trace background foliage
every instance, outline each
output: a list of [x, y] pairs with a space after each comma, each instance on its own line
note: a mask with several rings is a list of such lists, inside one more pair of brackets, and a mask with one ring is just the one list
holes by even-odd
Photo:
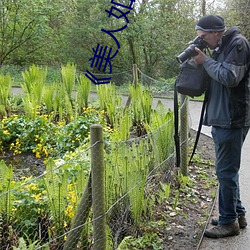
[[[56, 66], [70, 62], [76, 64], [81, 71], [85, 71], [90, 68], [89, 60], [93, 54], [92, 49], [99, 43], [104, 46], [109, 46], [116, 50], [117, 46], [111, 37], [104, 33], [100, 29], [113, 30], [123, 27], [126, 23], [124, 17], [118, 19], [113, 16], [109, 17], [105, 10], [110, 10], [111, 6], [116, 6], [108, 0], [54, 0], [17, 0], [13, 1], [0, 1], [0, 45], [0, 65], [7, 65], [14, 64], [20, 66], [27, 66], [33, 64]], [[132, 11], [127, 15], [129, 22], [126, 28], [122, 31], [114, 33], [121, 46], [118, 55], [112, 60], [113, 74], [132, 69], [130, 65], [135, 64], [146, 74], [157, 79], [161, 77], [166, 79], [175, 76], [178, 71], [178, 64], [175, 59], [176, 55], [180, 53], [195, 36], [194, 25], [199, 17], [206, 14], [219, 14], [224, 17], [227, 26], [238, 25], [246, 36], [250, 38], [249, 23], [249, 2], [245, 0], [226, 0], [222, 1], [208, 0], [190, 0], [186, 1], [176, 0], [137, 0]], [[117, 84], [123, 83], [127, 80], [117, 76], [114, 80]], [[128, 5], [130, 1], [121, 0], [118, 2]], [[112, 11], [118, 15], [118, 12]]]

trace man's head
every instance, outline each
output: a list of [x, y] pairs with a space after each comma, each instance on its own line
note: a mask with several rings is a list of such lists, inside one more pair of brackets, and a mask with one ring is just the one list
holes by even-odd
[[222, 17], [215, 15], [207, 15], [209, 16], [204, 16], [201, 18], [199, 20], [195, 28], [197, 35], [202, 38], [206, 41], [209, 47], [209, 48], [213, 49], [217, 47], [220, 40], [224, 33], [225, 29], [224, 19]]

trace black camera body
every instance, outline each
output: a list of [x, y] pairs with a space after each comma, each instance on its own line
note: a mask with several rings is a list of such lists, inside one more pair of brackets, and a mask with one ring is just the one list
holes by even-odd
[[177, 56], [177, 59], [179, 63], [182, 63], [187, 60], [187, 59], [196, 55], [198, 55], [199, 54], [195, 51], [195, 47], [199, 48], [201, 50], [206, 49], [208, 45], [207, 44], [201, 37], [197, 36], [190, 44], [181, 54]]

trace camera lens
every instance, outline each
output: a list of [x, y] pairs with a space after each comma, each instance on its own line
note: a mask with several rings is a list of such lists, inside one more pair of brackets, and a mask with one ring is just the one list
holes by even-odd
[[195, 44], [191, 44], [189, 47], [184, 50], [181, 54], [177, 56], [177, 60], [179, 63], [183, 63], [185, 61], [189, 58], [194, 56], [198, 54], [195, 50], [196, 45]]

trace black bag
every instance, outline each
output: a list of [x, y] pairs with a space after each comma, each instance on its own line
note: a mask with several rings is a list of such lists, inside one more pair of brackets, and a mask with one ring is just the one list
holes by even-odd
[[207, 73], [202, 65], [199, 65], [191, 58], [181, 64], [181, 70], [175, 82], [174, 97], [174, 114], [175, 134], [174, 136], [176, 152], [176, 166], [180, 168], [180, 149], [179, 132], [178, 134], [179, 127], [178, 118], [179, 120], [178, 107], [178, 92], [184, 95], [192, 96], [201, 96], [205, 91], [205, 95], [202, 107], [199, 125], [191, 157], [190, 158], [189, 163], [191, 162], [197, 146], [202, 126], [202, 122], [205, 110], [207, 99], [207, 89], [209, 78]]
[[201, 96], [205, 91], [207, 87], [207, 82], [209, 78], [207, 73], [204, 68], [203, 65], [199, 65], [191, 58], [181, 64], [180, 69], [181, 67], [180, 73], [177, 78], [175, 83], [177, 92], [186, 95], [193, 97], [196, 96]]

